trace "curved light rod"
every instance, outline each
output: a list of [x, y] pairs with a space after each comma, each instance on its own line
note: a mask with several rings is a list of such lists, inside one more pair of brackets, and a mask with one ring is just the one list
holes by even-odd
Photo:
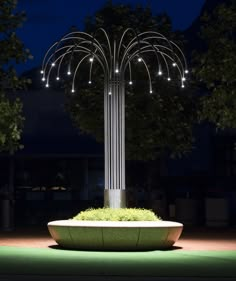
[[[71, 40], [77, 39], [78, 38], [76, 37], [68, 37], [60, 40], [60, 42], [64, 42], [69, 41], [70, 45], [66, 45], [60, 48], [59, 48], [57, 43], [57, 45], [55, 44], [51, 46], [56, 46], [54, 53], [48, 58], [48, 62], [49, 60], [50, 62], [51, 58], [56, 57], [57, 53], [63, 48], [71, 47]], [[93, 51], [88, 47], [91, 47], [91, 41], [82, 39], [79, 43], [74, 44], [78, 50], [81, 48], [86, 48], [81, 46], [83, 44], [88, 44], [87, 49], [91, 54], [92, 57], [93, 55]], [[93, 46], [94, 46], [99, 50], [102, 57], [103, 57], [104, 61], [108, 68], [108, 63], [106, 55], [106, 53], [103, 49], [101, 44], [94, 43]], [[80, 40], [81, 38], [82, 37], [78, 37]], [[48, 53], [47, 54], [48, 56]]]
[[72, 90], [71, 91], [72, 93], [75, 92], [75, 78], [78, 70], [82, 62], [88, 57], [89, 57], [90, 54], [85, 55], [81, 60], [80, 60], [75, 69], [72, 82]]
[[[126, 61], [123, 69], [126, 70], [127, 64], [133, 60], [135, 56], [136, 57], [139, 57], [140, 61], [139, 59], [140, 62], [145, 59], [142, 57], [141, 59], [140, 54], [148, 53], [153, 52], [151, 53], [155, 53], [155, 52], [152, 47], [151, 50], [148, 45], [143, 47], [142, 46], [141, 50], [137, 50], [130, 56], [128, 61]], [[169, 68], [168, 64], [165, 58], [165, 56], [170, 59], [172, 64], [175, 63], [174, 59], [168, 54], [164, 52], [160, 52], [158, 49], [158, 53], [162, 56], [164, 61], [166, 65], [168, 75], [169, 75], [169, 71], [168, 73]], [[180, 71], [179, 72], [181, 79], [181, 81], [184, 76], [184, 72], [181, 71], [179, 67], [176, 68]], [[168, 78], [166, 79], [169, 81], [171, 81]], [[182, 64], [180, 62], [180, 64], [182, 68]], [[162, 72], [161, 74], [158, 75], [162, 75]], [[176, 66], [175, 64], [174, 66]]]
[[[172, 50], [169, 48], [165, 46], [157, 45], [154, 45], [144, 40], [140, 41], [142, 43], [142, 47], [137, 49], [138, 48], [134, 48], [137, 46], [138, 42], [136, 41], [131, 44], [129, 44], [129, 47], [127, 47], [121, 60], [120, 67], [121, 69], [125, 63], [126, 65], [126, 60], [131, 52], [133, 48], [135, 50], [132, 52], [138, 52], [139, 54], [140, 55], [144, 47], [145, 49], [149, 47], [151, 51], [153, 49], [153, 45], [155, 48], [156, 46], [160, 47], [160, 46], [164, 49], [171, 52], [169, 55], [171, 58], [171, 53], [173, 54]], [[184, 68], [182, 65], [181, 60], [177, 54], [175, 52], [174, 57], [176, 57], [178, 62], [181, 64], [181, 68], [183, 69], [183, 74], [184, 72]], [[172, 56], [172, 61], [176, 63], [176, 58], [175, 60]], [[168, 55], [167, 53], [163, 51], [162, 52], [162, 53], [166, 53]], [[157, 50], [158, 52], [160, 51], [158, 50]], [[180, 75], [183, 76], [183, 75], [184, 74]], [[186, 67], [185, 69], [187, 69]], [[146, 46], [143, 46], [144, 45]]]
[[[152, 31], [146, 31], [148, 32], [144, 32], [137, 35], [140, 41], [141, 40], [148, 40], [148, 38], [152, 38], [153, 41], [153, 39], [158, 40], [164, 40], [164, 42], [168, 44], [171, 50], [174, 52], [173, 49], [173, 47], [171, 43], [165, 36], [160, 33]], [[133, 38], [130, 42], [130, 44], [133, 44], [133, 42], [135, 38]]]
[[125, 45], [123, 43], [124, 38], [126, 34], [130, 31], [135, 35], [135, 39], [136, 37], [138, 42], [138, 47], [140, 50], [140, 45], [139, 38], [136, 32], [133, 28], [127, 28], [124, 32], [120, 40], [120, 41], [117, 54], [118, 60], [119, 58], [121, 47], [124, 47], [124, 49], [128, 48], [128, 46], [125, 47]]
[[106, 32], [103, 28], [98, 28], [100, 29], [97, 29], [93, 35], [93, 41], [97, 41], [95, 42], [99, 43], [95, 38], [96, 34], [100, 31], [104, 34], [108, 45], [109, 55], [110, 53], [110, 60], [112, 57], [112, 50], [109, 38]]
[[[49, 71], [47, 73], [46, 83], [46, 87], [49, 87], [49, 81], [51, 72], [54, 67], [55, 69], [55, 67], [57, 63], [57, 61], [63, 60], [63, 59], [66, 54], [65, 52], [65, 54], [61, 54], [54, 62], [50, 67]], [[43, 76], [42, 80], [45, 81], [44, 79], [45, 79], [45, 75], [44, 77]], [[69, 75], [72, 73], [66, 73]], [[44, 76], [45, 74], [44, 72]]]
[[[93, 35], [83, 32], [77, 31], [68, 33], [50, 47], [46, 53], [43, 60], [41, 72], [43, 76], [42, 80], [46, 82], [46, 87], [49, 87], [49, 81], [52, 68], [57, 68], [57, 80], [59, 80], [59, 74], [62, 64], [66, 64], [71, 74], [71, 65], [74, 64], [74, 69], [72, 86], [72, 90], [75, 90], [76, 75], [79, 73], [80, 66], [87, 61], [89, 61], [89, 84], [91, 83], [92, 71], [94, 62], [98, 62], [104, 71], [104, 78], [107, 83], [115, 79], [124, 79], [127, 66], [129, 70], [129, 84], [132, 85], [131, 63], [135, 66], [134, 60], [139, 59], [137, 60], [143, 63], [148, 76], [150, 92], [152, 92], [152, 81], [148, 63], [145, 58], [148, 55], [154, 55], [156, 58], [156, 63], [158, 67], [158, 75], [163, 75], [162, 70], [166, 70], [167, 75], [167, 80], [170, 81], [170, 64], [180, 73], [182, 88], [187, 77], [185, 77], [188, 72], [186, 60], [184, 54], [177, 44], [169, 40], [163, 34], [153, 31], [148, 31], [137, 34], [135, 30], [131, 28], [127, 28], [123, 33], [118, 43], [114, 41], [112, 45], [106, 32], [103, 28], [99, 28]], [[104, 34], [105, 41], [101, 42], [97, 37], [98, 32]], [[134, 35], [132, 39], [127, 40], [126, 45], [124, 42], [129, 32]]]
[[[174, 50], [175, 47], [179, 53], [180, 53], [182, 58], [184, 62], [184, 66], [186, 70], [187, 68], [187, 64], [186, 59], [182, 51], [178, 45], [172, 41], [171, 40], [168, 42], [169, 48], [163, 45], [158, 45], [160, 48], [164, 48], [167, 49], [173, 53], [176, 57], [180, 58]], [[168, 40], [164, 37], [149, 36], [142, 39], [146, 41], [155, 39], [166, 40], [164, 41]], [[155, 44], [153, 45], [157, 45], [158, 44]]]

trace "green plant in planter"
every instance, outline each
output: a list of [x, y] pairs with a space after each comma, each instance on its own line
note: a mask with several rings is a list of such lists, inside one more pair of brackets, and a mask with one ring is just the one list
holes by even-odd
[[119, 208], [115, 209], [111, 208], [99, 208], [95, 209], [91, 208], [81, 212], [71, 219], [75, 220], [79, 220], [100, 221], [154, 221], [160, 220], [162, 219], [157, 216], [156, 216], [154, 212], [150, 210], [137, 208]]

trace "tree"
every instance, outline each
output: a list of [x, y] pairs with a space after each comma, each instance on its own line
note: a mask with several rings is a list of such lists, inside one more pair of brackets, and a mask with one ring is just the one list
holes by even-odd
[[[173, 80], [169, 82], [153, 73], [153, 95], [149, 94], [146, 79], [143, 69], [139, 68], [133, 76], [134, 82], [132, 87], [126, 86], [126, 151], [127, 159], [142, 160], [153, 160], [158, 158], [163, 152], [170, 151], [174, 154], [180, 155], [192, 149], [192, 127], [195, 117], [194, 103], [188, 90], [180, 89], [180, 85]], [[103, 27], [112, 39], [119, 38], [124, 30], [128, 27], [134, 28], [137, 32], [152, 30], [160, 32], [168, 38], [172, 38], [175, 42], [179, 43], [180, 35], [171, 31], [171, 23], [169, 18], [165, 14], [157, 16], [153, 16], [149, 7], [143, 8], [140, 6], [133, 8], [128, 5], [114, 5], [109, 0], [106, 5], [91, 18], [87, 18], [85, 31], [89, 33], [95, 32], [98, 28]], [[88, 81], [87, 76], [79, 76], [77, 83], [79, 93], [74, 94], [69, 90], [67, 91], [68, 103], [68, 108], [76, 125], [84, 132], [94, 135], [98, 141], [103, 141], [103, 79], [101, 69], [98, 67], [93, 71], [94, 83], [88, 86]], [[150, 60], [150, 67], [154, 70], [155, 67]], [[85, 68], [84, 73], [88, 72]]]
[[5, 0], [0, 2], [0, 151], [9, 152], [10, 157], [9, 160], [9, 181], [6, 190], [1, 190], [0, 195], [4, 200], [2, 228], [6, 230], [12, 229], [14, 220], [14, 161], [13, 156], [15, 151], [20, 148], [20, 140], [23, 127], [23, 123], [24, 119], [22, 111], [22, 104], [19, 98], [15, 94], [17, 90], [26, 86], [29, 81], [18, 76], [15, 69], [16, 64], [24, 62], [31, 57], [28, 49], [25, 49], [24, 45], [16, 35], [16, 29], [20, 27], [25, 17], [24, 13], [15, 12], [17, 4], [17, 0]]
[[16, 12], [15, 11], [17, 5], [17, 1], [13, 0], [0, 1], [0, 151], [6, 151], [13, 152], [20, 147], [20, 139], [23, 127], [23, 122], [24, 118], [22, 114], [22, 105], [20, 99], [15, 96], [13, 92], [26, 86], [29, 81], [18, 76], [15, 69], [15, 65], [26, 61], [30, 56], [29, 50], [25, 49], [24, 45], [16, 35], [16, 29], [21, 26], [22, 23], [25, 18], [25, 14]]
[[201, 101], [202, 109], [200, 113], [201, 120], [207, 120], [215, 124], [217, 128], [223, 129], [226, 128], [236, 128], [236, 46], [235, 42], [236, 22], [236, 7], [234, 1], [226, 1], [226, 3], [217, 6], [210, 14], [205, 13], [202, 19], [202, 26], [200, 34], [202, 41], [202, 51], [196, 51], [194, 56], [195, 66], [195, 70], [194, 72], [196, 80], [200, 81], [207, 90], [207, 94], [202, 97]]

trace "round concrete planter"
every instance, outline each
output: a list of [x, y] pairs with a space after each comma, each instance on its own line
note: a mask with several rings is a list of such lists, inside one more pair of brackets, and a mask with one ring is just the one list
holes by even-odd
[[53, 239], [61, 246], [65, 248], [91, 250], [149, 250], [170, 248], [179, 238], [182, 232], [183, 224], [175, 222], [165, 221], [87, 221], [65, 220], [61, 220], [59, 221], [53, 221], [48, 223], [48, 229]]

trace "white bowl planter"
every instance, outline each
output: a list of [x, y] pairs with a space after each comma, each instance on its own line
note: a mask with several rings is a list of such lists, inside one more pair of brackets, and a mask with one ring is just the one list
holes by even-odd
[[75, 249], [98, 250], [140, 250], [163, 249], [170, 248], [179, 238], [182, 232], [183, 224], [169, 221], [87, 221], [65, 220], [58, 221], [53, 221], [48, 223], [48, 229], [53, 239], [61, 246], [66, 248]]

